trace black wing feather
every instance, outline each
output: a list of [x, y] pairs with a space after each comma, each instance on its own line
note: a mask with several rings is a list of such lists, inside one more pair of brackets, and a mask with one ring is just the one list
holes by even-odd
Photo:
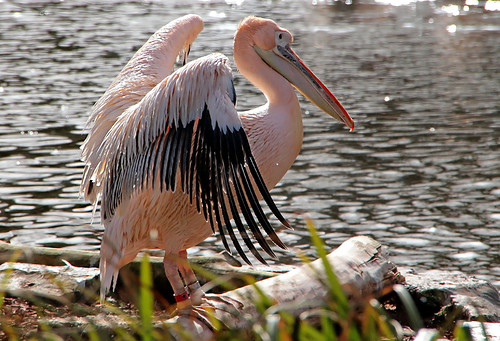
[[[221, 220], [220, 208], [222, 208], [223, 202], [221, 202], [221, 206], [219, 206], [219, 200], [224, 200], [220, 194], [222, 194], [221, 177], [216, 173], [220, 166], [220, 161], [215, 152], [213, 161], [214, 165], [211, 169], [211, 190], [213, 194], [214, 194], [212, 198], [213, 202], [213, 210], [218, 229], [221, 235], [221, 239], [223, 243], [226, 250], [230, 249], [225, 236], [224, 230], [224, 226]], [[215, 150], [219, 150], [217, 149], [220, 148], [220, 134], [214, 134]], [[213, 230], [213, 224], [212, 227]]]
[[180, 165], [181, 183], [181, 187], [183, 192], [187, 192], [188, 174], [190, 155], [192, 139], [193, 130], [194, 124], [194, 120], [186, 126], [184, 137], [184, 147], [182, 151], [181, 149]]
[[[273, 213], [285, 226], [289, 227], [288, 223], [280, 213], [268, 191], [251, 152], [247, 137], [242, 127], [221, 129], [216, 121], [214, 125], [206, 104], [201, 116], [183, 125], [180, 121], [171, 123], [170, 126], [149, 141], [140, 141], [147, 146], [142, 153], [121, 153], [117, 158], [111, 171], [108, 175], [103, 194], [104, 219], [110, 218], [114, 213], [116, 208], [124, 198], [131, 196], [133, 191], [148, 186], [159, 186], [160, 191], [175, 191], [179, 180], [181, 190], [189, 195], [192, 204], [194, 199], [198, 213], [202, 213], [215, 232], [216, 226], [219, 231], [225, 248], [230, 251], [226, 236], [230, 238], [236, 250], [245, 262], [250, 262], [239, 242], [231, 223], [230, 214], [245, 245], [260, 262], [267, 263], [255, 247], [245, 227], [246, 224], [263, 250], [271, 256], [276, 257], [259, 228], [259, 224], [275, 244], [282, 248], [286, 248], [274, 231], [258, 201], [254, 186], [256, 187]], [[138, 144], [141, 137], [135, 137]], [[240, 210], [245, 221], [239, 215]]]
[[246, 135], [240, 135], [244, 137], [241, 142], [246, 154], [246, 160], [249, 166], [249, 168], [262, 196], [274, 215], [275, 215], [284, 226], [291, 228], [288, 222], [283, 216], [277, 207], [269, 192], [266, 187], [265, 183], [261, 175], [256, 162], [251, 152], [250, 146], [247, 139]]
[[[230, 219], [227, 212], [226, 199], [224, 196], [224, 192], [223, 187], [229, 189], [225, 192], [231, 195], [231, 189], [229, 183], [227, 170], [225, 168], [221, 153], [217, 153], [216, 157], [217, 163], [219, 166], [221, 176], [219, 177], [218, 184], [217, 192], [218, 200], [220, 204], [221, 211], [224, 219], [225, 226], [232, 241], [238, 253], [246, 263], [250, 263], [250, 262], [241, 247], [234, 233], [231, 223]], [[226, 147], [222, 140], [222, 136], [221, 132], [217, 129], [216, 134], [218, 138], [216, 142], [219, 151]], [[221, 225], [219, 225], [219, 229], [223, 243], [226, 249], [230, 252], [230, 249], [224, 234], [224, 227]]]
[[[252, 200], [253, 189], [251, 186], [245, 186], [245, 183], [244, 158], [242, 150], [239, 146], [238, 141], [238, 137], [241, 133], [240, 134], [232, 135], [232, 142], [229, 149], [235, 161], [231, 165], [233, 169], [233, 174], [235, 174], [234, 183], [238, 199], [242, 213], [254, 236], [263, 249], [271, 256], [276, 257], [267, 243], [260, 230], [251, 212], [248, 202]], [[242, 185], [240, 179], [243, 179], [244, 186]], [[255, 194], [253, 195], [253, 199], [256, 200]]]

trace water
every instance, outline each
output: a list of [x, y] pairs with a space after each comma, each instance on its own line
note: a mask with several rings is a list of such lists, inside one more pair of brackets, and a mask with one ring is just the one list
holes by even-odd
[[[294, 49], [339, 98], [356, 122], [356, 129], [351, 133], [303, 99], [305, 134], [303, 149], [294, 166], [272, 193], [284, 213], [296, 230], [278, 232], [293, 252], [279, 252], [280, 262], [294, 263], [297, 251], [312, 255], [304, 221], [305, 214], [313, 219], [329, 247], [335, 247], [352, 235], [371, 235], [391, 249], [391, 258], [397, 265], [424, 268], [458, 269], [490, 280], [500, 286], [500, 100], [500, 11], [485, 11], [480, 8], [450, 1], [358, 2], [348, 5], [338, 2], [319, 1], [316, 5], [306, 1], [268, 2], [187, 2], [182, 5], [160, 1], [75, 2], [25, 0], [0, 3], [0, 239], [15, 244], [94, 250], [99, 248], [102, 227], [97, 223], [91, 224], [91, 207], [77, 196], [82, 168], [78, 149], [85, 137], [83, 133], [89, 110], [124, 64], [152, 32], [174, 18], [189, 13], [197, 13], [206, 19], [205, 28], [193, 47], [190, 60], [216, 50], [231, 56], [232, 36], [240, 19], [250, 14], [272, 18], [295, 35]], [[240, 109], [247, 109], [263, 102], [263, 96], [235, 71], [235, 79]], [[214, 237], [189, 252], [196, 254], [222, 250], [221, 242]]]

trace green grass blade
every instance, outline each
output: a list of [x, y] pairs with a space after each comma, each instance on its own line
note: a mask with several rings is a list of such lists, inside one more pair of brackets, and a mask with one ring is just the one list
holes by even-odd
[[324, 336], [321, 332], [311, 325], [305, 321], [301, 321], [299, 325], [299, 337], [298, 339], [302, 341], [319, 341], [326, 340]]
[[316, 229], [314, 225], [309, 218], [306, 223], [311, 236], [311, 240], [323, 264], [328, 283], [327, 284], [337, 306], [338, 310], [337, 312], [341, 318], [345, 318], [349, 310], [349, 304], [348, 300], [340, 283], [331, 265], [328, 260], [326, 250], [323, 242], [319, 236]]
[[327, 313], [328, 312], [324, 312], [321, 316], [321, 321], [322, 333], [325, 338], [325, 340], [329, 340], [333, 341], [337, 339], [333, 325], [333, 321]]
[[152, 283], [153, 279], [151, 266], [150, 264], [148, 255], [145, 253], [141, 261], [140, 271], [140, 275], [139, 308], [139, 313], [142, 326], [141, 331], [143, 341], [149, 341], [153, 340], [153, 317], [154, 301], [152, 287]]
[[404, 286], [399, 284], [393, 286], [394, 293], [395, 291], [402, 302], [406, 310], [413, 329], [417, 331], [423, 327], [423, 323], [417, 308], [413, 300], [408, 292]]
[[474, 340], [472, 336], [470, 327], [462, 324], [460, 324], [456, 326], [454, 331], [455, 341], [472, 341]]

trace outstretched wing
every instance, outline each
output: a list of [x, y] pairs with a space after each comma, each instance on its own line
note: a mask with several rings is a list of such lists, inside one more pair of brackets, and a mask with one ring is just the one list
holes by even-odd
[[90, 176], [89, 164], [93, 163], [95, 159], [99, 157], [97, 150], [106, 135], [121, 114], [128, 108], [142, 100], [146, 94], [166, 77], [172, 73], [176, 57], [181, 56], [185, 59], [192, 43], [203, 28], [203, 22], [200, 16], [194, 15], [186, 15], [171, 22], [161, 28], [151, 36], [147, 42], [138, 50], [114, 80], [103, 96], [95, 103], [87, 123], [92, 126], [87, 138], [82, 146], [82, 158], [86, 163], [81, 189], [81, 193], [92, 202], [97, 202], [96, 183]]
[[175, 191], [179, 189], [188, 194], [199, 213], [203, 214], [214, 230], [219, 229], [225, 247], [229, 250], [225, 235], [230, 236], [237, 251], [245, 261], [249, 262], [238, 241], [231, 224], [231, 217], [249, 250], [262, 262], [266, 263], [255, 248], [239, 214], [241, 212], [244, 220], [257, 241], [269, 255], [275, 256], [262, 234], [259, 223], [277, 246], [285, 248], [270, 224], [258, 200], [260, 194], [276, 217], [285, 225], [289, 226], [275, 205], [265, 185], [252, 154], [246, 135], [234, 105], [236, 99], [228, 59], [220, 54], [213, 54], [189, 63], [172, 74], [150, 91], [141, 101], [124, 112], [109, 131], [99, 149], [100, 160], [93, 168], [93, 177], [102, 183], [101, 214], [104, 220], [111, 218], [122, 201], [150, 185], [162, 191]]

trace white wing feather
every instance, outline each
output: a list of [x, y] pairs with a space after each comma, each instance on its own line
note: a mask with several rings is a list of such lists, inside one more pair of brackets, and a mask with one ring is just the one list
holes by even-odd
[[[101, 144], [95, 151], [97, 161], [93, 164], [88, 165], [87, 175], [98, 183], [104, 183], [109, 177], [118, 158], [122, 159], [131, 160], [144, 153], [156, 139], [170, 127], [184, 127], [190, 122], [200, 119], [206, 104], [212, 121], [212, 127], [219, 126], [223, 132], [237, 130], [242, 127], [239, 117], [229, 95], [232, 84], [232, 75], [228, 60], [224, 55], [215, 53], [198, 59], [187, 64], [169, 76], [155, 87], [138, 103], [125, 110], [117, 119], [115, 123], [109, 130]], [[125, 193], [131, 195], [134, 189], [125, 187], [120, 189]], [[134, 170], [130, 168], [124, 172]]]
[[94, 165], [101, 156], [97, 151], [105, 136], [121, 114], [126, 110], [143, 99], [148, 92], [172, 72], [176, 57], [183, 51], [188, 51], [189, 47], [203, 28], [203, 21], [198, 15], [186, 15], [171, 22], [164, 26], [151, 36], [149, 40], [138, 50], [116, 78], [101, 98], [97, 101], [92, 110], [87, 124], [92, 126], [90, 132], [82, 147], [82, 160], [87, 163], [80, 191], [85, 197], [95, 204], [98, 200], [98, 191], [93, 191], [101, 185], [91, 178], [92, 172], [87, 167]]

